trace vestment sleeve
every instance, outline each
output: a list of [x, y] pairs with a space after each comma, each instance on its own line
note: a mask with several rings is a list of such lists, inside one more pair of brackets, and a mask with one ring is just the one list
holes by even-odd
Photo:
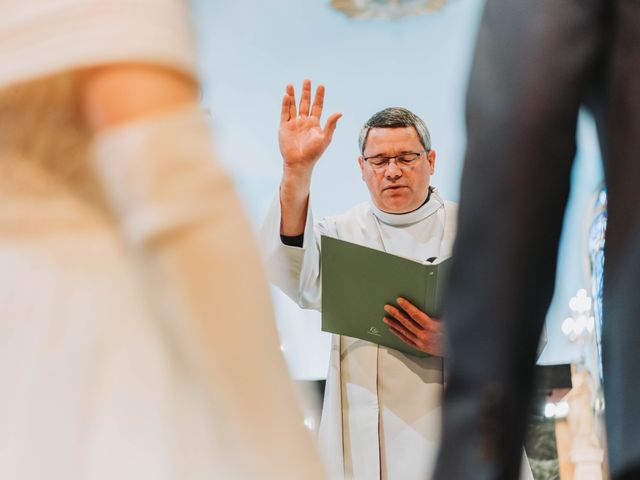
[[321, 310], [321, 274], [320, 261], [321, 257], [320, 244], [321, 235], [336, 236], [330, 220], [324, 220], [320, 222], [314, 222], [313, 214], [310, 206], [308, 207], [302, 247], [291, 246], [283, 243], [280, 234], [281, 214], [280, 197], [276, 195], [269, 209], [260, 232], [260, 240], [270, 281], [302, 308]]

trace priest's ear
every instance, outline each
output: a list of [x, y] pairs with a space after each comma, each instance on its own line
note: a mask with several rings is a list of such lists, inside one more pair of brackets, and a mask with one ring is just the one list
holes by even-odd
[[362, 180], [365, 180], [365, 169], [364, 171], [365, 166], [365, 162], [363, 156], [359, 156], [358, 159], [358, 163], [361, 170], [361, 176]]
[[426, 152], [426, 159], [428, 164], [428, 168], [429, 174], [430, 176], [434, 175], [436, 156], [436, 151], [434, 150], [430, 150]]

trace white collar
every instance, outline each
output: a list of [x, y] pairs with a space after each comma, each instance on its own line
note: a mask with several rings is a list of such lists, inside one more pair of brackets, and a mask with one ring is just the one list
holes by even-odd
[[429, 200], [415, 210], [410, 212], [397, 214], [385, 212], [376, 207], [372, 202], [371, 207], [373, 213], [378, 220], [388, 225], [398, 227], [411, 225], [425, 219], [434, 213], [445, 204], [442, 199], [438, 194], [436, 188], [432, 188]]

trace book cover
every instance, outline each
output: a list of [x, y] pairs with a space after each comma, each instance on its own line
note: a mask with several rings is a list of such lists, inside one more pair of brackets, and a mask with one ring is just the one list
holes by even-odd
[[411, 347], [391, 332], [383, 320], [386, 313], [383, 308], [386, 303], [396, 305], [396, 298], [402, 296], [433, 318], [440, 318], [443, 290], [450, 264], [449, 258], [437, 263], [420, 262], [335, 238], [322, 236], [321, 240], [322, 302], [322, 330], [369, 341], [407, 353], [424, 357], [429, 355]]

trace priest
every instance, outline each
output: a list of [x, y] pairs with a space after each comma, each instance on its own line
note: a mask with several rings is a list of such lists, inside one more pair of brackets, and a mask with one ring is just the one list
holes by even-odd
[[[320, 236], [327, 235], [391, 253], [421, 260], [450, 255], [456, 229], [457, 205], [443, 199], [429, 181], [434, 172], [436, 156], [426, 124], [418, 117], [404, 108], [387, 108], [373, 115], [360, 131], [358, 164], [372, 199], [337, 216], [315, 221], [309, 205], [310, 183], [314, 167], [330, 143], [341, 113], [329, 115], [324, 127], [320, 124], [325, 88], [318, 86], [312, 103], [310, 81], [304, 80], [299, 106], [292, 85], [288, 85], [282, 102], [279, 143], [284, 165], [280, 189], [268, 213], [262, 230], [267, 266], [274, 284], [303, 308], [321, 309]], [[430, 354], [424, 359], [359, 339], [334, 335], [319, 437], [319, 441], [333, 478], [423, 480], [431, 476], [440, 437], [440, 414], [444, 380], [442, 326], [439, 319], [431, 318], [403, 297], [384, 307], [386, 323], [392, 332], [414, 348]]]

